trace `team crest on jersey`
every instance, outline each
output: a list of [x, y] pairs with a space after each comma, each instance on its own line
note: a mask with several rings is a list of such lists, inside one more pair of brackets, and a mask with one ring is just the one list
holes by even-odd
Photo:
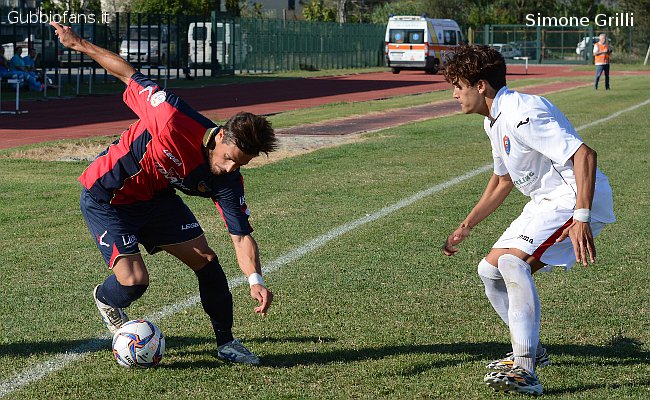
[[204, 193], [205, 193], [211, 190], [204, 181], [200, 181], [197, 188], [199, 192]]
[[161, 104], [166, 100], [166, 92], [161, 90], [157, 92], [151, 96], [150, 103], [152, 107], [156, 107]]
[[511, 147], [509, 138], [507, 135], [503, 137], [504, 148], [507, 156], [508, 155], [509, 155]]

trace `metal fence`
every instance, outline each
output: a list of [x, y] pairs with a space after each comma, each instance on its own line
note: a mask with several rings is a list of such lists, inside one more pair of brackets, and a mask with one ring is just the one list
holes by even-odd
[[273, 20], [267, 19], [241, 19], [236, 22], [241, 24], [241, 41], [247, 55], [240, 59], [242, 63], [236, 66], [247, 72], [266, 72], [288, 70], [310, 70], [367, 67], [383, 65], [383, 53], [385, 26], [365, 24], [344, 24], [317, 22]]
[[[216, 76], [221, 74], [256, 73], [305, 69], [310, 70], [382, 66], [384, 26], [367, 24], [345, 24], [261, 19], [235, 18], [226, 14], [213, 12], [211, 16], [198, 16], [115, 13], [108, 16], [106, 23], [71, 23], [72, 28], [87, 40], [115, 52], [139, 69], [159, 78], [178, 78], [190, 73], [196, 76]], [[49, 25], [37, 23], [12, 23], [1, 21], [0, 42], [5, 50], [5, 56], [10, 60], [15, 50], [26, 56], [29, 48], [35, 48], [37, 55], [36, 63], [67, 82], [90, 73], [97, 80], [97, 73], [108, 79], [105, 71], [85, 55], [62, 48]], [[2, 9], [0, 14], [6, 17], [11, 9]], [[29, 11], [12, 9], [25, 13]]]
[[512, 62], [524, 62], [523, 57], [527, 57], [529, 61], [542, 64], [588, 64], [593, 63], [592, 49], [600, 33], [606, 33], [614, 49], [613, 60], [618, 61], [629, 62], [632, 52], [632, 28], [619, 28], [609, 31], [596, 30], [593, 26], [581, 27], [530, 27], [523, 25], [485, 25], [484, 29], [469, 33], [470, 39], [475, 43], [486, 44], [500, 48], [505, 57], [513, 60]]

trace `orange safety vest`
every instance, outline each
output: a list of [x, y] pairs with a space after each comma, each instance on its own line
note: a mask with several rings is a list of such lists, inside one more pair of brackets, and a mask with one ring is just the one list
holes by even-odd
[[599, 53], [603, 53], [604, 51], [604, 54], [596, 55], [594, 58], [595, 64], [609, 64], [610, 62], [609, 45], [607, 44], [602, 44], [599, 42], [595, 43], [598, 47], [598, 51]]

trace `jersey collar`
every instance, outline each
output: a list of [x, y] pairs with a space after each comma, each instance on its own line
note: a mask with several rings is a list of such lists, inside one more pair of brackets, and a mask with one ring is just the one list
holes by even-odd
[[214, 146], [214, 141], [216, 136], [221, 128], [221, 126], [217, 126], [212, 128], [207, 129], [204, 135], [203, 142], [203, 146], [207, 148], [215, 147]]
[[493, 117], [499, 115], [500, 113], [500, 108], [499, 104], [502, 96], [508, 90], [507, 86], [503, 86], [497, 93], [494, 98], [490, 112], [490, 113]]

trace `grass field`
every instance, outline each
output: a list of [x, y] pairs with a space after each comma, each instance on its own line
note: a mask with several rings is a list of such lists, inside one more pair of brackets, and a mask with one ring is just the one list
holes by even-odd
[[[193, 398], [255, 399], [298, 398], [485, 399], [502, 398], [481, 384], [486, 362], [509, 351], [508, 333], [485, 298], [475, 266], [507, 224], [518, 215], [526, 199], [515, 192], [497, 212], [477, 227], [455, 258], [443, 257], [438, 249], [447, 235], [456, 227], [481, 194], [490, 173], [482, 173], [319, 244], [323, 245], [267, 274], [265, 280], [277, 297], [266, 320], [254, 315], [247, 287], [235, 286], [235, 334], [264, 359], [261, 367], [232, 365], [219, 361], [208, 320], [197, 303], [156, 321], [167, 337], [167, 353], [158, 369], [125, 370], [113, 362], [109, 343], [91, 297], [92, 288], [108, 275], [78, 210], [79, 185], [76, 180], [86, 163], [42, 162], [1, 158], [0, 163], [0, 394], [12, 399], [170, 399]], [[619, 221], [597, 237], [598, 264], [585, 268], [577, 266], [569, 273], [558, 271], [536, 276], [542, 307], [542, 338], [551, 353], [552, 365], [539, 373], [548, 399], [650, 398], [650, 304], [648, 272], [650, 183], [648, 172], [650, 104], [580, 132], [587, 142], [598, 151], [599, 166], [610, 178], [615, 194], [615, 210]], [[265, 265], [318, 237], [434, 186], [490, 164], [489, 144], [479, 117], [458, 115], [368, 134], [363, 142], [322, 150], [244, 171], [253, 226]], [[618, 77], [614, 91], [594, 93], [590, 87], [549, 95], [578, 127], [649, 99], [650, 81], [647, 77]], [[194, 274], [169, 256], [145, 256], [152, 280], [147, 294], [128, 309], [130, 317], [150, 316], [165, 307], [193, 298], [198, 292]], [[231, 280], [240, 277], [228, 235], [211, 201], [184, 197], [200, 221]], [[81, 349], [92, 351], [14, 391], [11, 382], [24, 382], [62, 352], [74, 359]]]

